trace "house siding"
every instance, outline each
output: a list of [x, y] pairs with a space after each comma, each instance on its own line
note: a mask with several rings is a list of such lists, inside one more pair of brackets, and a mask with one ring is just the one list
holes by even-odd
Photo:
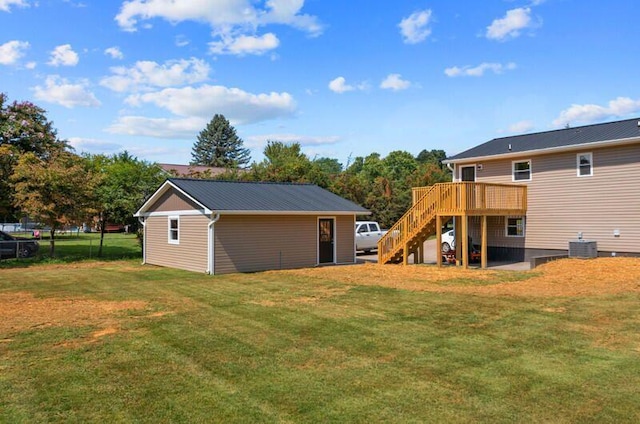
[[145, 228], [145, 247], [146, 255], [145, 262], [154, 265], [165, 266], [198, 272], [207, 272], [208, 262], [208, 239], [207, 230], [210, 219], [204, 215], [184, 215], [179, 217], [179, 244], [169, 244], [168, 239], [168, 229], [169, 221], [167, 216], [154, 216], [147, 218]]
[[222, 215], [214, 227], [214, 236], [215, 274], [223, 274], [237, 272], [253, 272], [266, 270], [309, 267], [317, 265], [317, 216], [309, 216]]
[[347, 263], [355, 263], [355, 216], [336, 216], [336, 238], [337, 242], [336, 251], [336, 262], [344, 264]]
[[[523, 247], [527, 249], [552, 249], [567, 250], [569, 240], [575, 240], [581, 231], [584, 240], [596, 240], [600, 252], [640, 253], [640, 147], [636, 144], [631, 145], [540, 155], [525, 155], [515, 158], [482, 162], [483, 166], [476, 174], [476, 181], [491, 183], [512, 183], [511, 167], [514, 160], [531, 160], [532, 180], [517, 183], [528, 185], [528, 207], [526, 219], [526, 234], [525, 238], [505, 237], [504, 217], [489, 219], [489, 245], [503, 247]], [[589, 152], [593, 155], [593, 176], [578, 177], [576, 170], [576, 154]], [[620, 237], [614, 236], [614, 230], [619, 230]]]
[[149, 212], [160, 212], [181, 211], [197, 209], [202, 209], [202, 207], [197, 205], [181, 193], [173, 189], [171, 189], [165, 193], [154, 203], [149, 208]]

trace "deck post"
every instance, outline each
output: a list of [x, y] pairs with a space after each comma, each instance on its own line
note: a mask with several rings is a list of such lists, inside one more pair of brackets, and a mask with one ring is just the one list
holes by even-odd
[[436, 214], [436, 241], [435, 245], [437, 265], [438, 267], [442, 267], [442, 242], [441, 244], [442, 236], [442, 218], [440, 214]]
[[408, 247], [409, 249], [408, 231], [406, 223], [404, 226], [404, 237], [403, 258], [403, 265], [408, 265], [408, 258], [409, 254]]
[[487, 227], [487, 215], [483, 215], [481, 223], [482, 230], [481, 228], [482, 233], [481, 240], [481, 268], [486, 270], [488, 261], [487, 254], [487, 247], [488, 243], [487, 236], [488, 232]]
[[468, 229], [468, 217], [466, 214], [461, 217], [462, 225], [462, 258], [464, 270], [469, 268], [469, 252]]
[[462, 232], [461, 216], [454, 216], [454, 231], [456, 248], [455, 249], [455, 256], [456, 266], [460, 266], [462, 258], [461, 250], [462, 244], [461, 246], [462, 238], [461, 236]]

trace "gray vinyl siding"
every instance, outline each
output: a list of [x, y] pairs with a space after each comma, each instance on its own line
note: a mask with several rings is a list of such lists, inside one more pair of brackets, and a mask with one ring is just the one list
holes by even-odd
[[208, 262], [207, 251], [208, 245], [207, 227], [210, 219], [203, 215], [184, 215], [179, 217], [179, 244], [169, 244], [168, 239], [168, 229], [169, 221], [167, 216], [154, 216], [147, 218], [145, 227], [146, 235], [146, 263], [198, 272], [207, 272]]
[[352, 216], [336, 216], [336, 263], [355, 263], [355, 216], [351, 215]]
[[[640, 253], [640, 144], [533, 156], [524, 156], [514, 159], [491, 161], [482, 161], [482, 169], [476, 172], [476, 182], [499, 183], [512, 183], [511, 167], [513, 160], [531, 160], [532, 180], [518, 183], [528, 185], [528, 206], [524, 247], [532, 249], [568, 249], [568, 240], [575, 240], [581, 231], [584, 239], [597, 241], [599, 251]], [[514, 247], [522, 241], [505, 235], [504, 218], [489, 220], [489, 246]], [[593, 176], [577, 177], [576, 154], [592, 152], [593, 166]], [[614, 230], [619, 230], [620, 236], [614, 237]]]

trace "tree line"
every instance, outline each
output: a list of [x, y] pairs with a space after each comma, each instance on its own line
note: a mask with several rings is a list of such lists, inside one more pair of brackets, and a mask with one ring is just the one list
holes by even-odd
[[231, 180], [312, 183], [320, 186], [369, 209], [372, 213], [371, 219], [379, 221], [381, 225], [388, 228], [400, 218], [411, 205], [412, 198], [411, 187], [427, 186], [437, 183], [451, 181], [451, 172], [441, 162], [447, 157], [444, 150], [423, 150], [416, 156], [401, 150], [392, 151], [386, 157], [373, 153], [365, 157], [354, 157], [344, 166], [337, 159], [325, 157], [310, 158], [302, 152], [300, 143], [286, 143], [275, 140], [268, 141], [264, 150], [264, 160], [249, 164], [249, 151], [243, 147], [243, 140], [238, 137], [234, 128], [223, 115], [216, 114], [206, 128], [200, 132], [192, 150], [191, 164], [227, 168], [224, 173], [214, 176], [195, 172], [194, 177]]
[[[157, 164], [138, 159], [125, 152], [109, 156], [105, 155], [77, 154], [67, 141], [59, 138], [52, 122], [47, 119], [45, 110], [28, 101], [8, 101], [6, 94], [0, 93], [0, 218], [5, 222], [17, 221], [26, 215], [49, 227], [50, 255], [54, 257], [56, 232], [66, 226], [89, 222], [95, 224], [101, 232], [100, 254], [107, 222], [128, 225], [135, 229], [138, 223], [133, 214], [168, 176]], [[424, 150], [416, 156], [401, 150], [391, 152], [386, 157], [373, 153], [365, 157], [354, 157], [344, 166], [336, 159], [325, 157], [310, 158], [302, 152], [300, 143], [290, 143], [274, 140], [266, 142], [263, 161], [250, 163], [250, 152], [224, 115], [216, 114], [208, 125], [199, 133], [192, 150], [192, 165], [223, 167], [225, 171], [218, 175], [195, 173], [190, 177], [246, 181], [261, 181], [307, 183], [316, 184], [371, 210], [373, 219], [388, 227], [406, 211], [411, 203], [411, 188], [450, 180], [450, 172], [441, 164], [446, 155], [442, 150]]]

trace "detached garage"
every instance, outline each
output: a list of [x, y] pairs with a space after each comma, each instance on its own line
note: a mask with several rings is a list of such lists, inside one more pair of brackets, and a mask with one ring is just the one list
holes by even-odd
[[238, 182], [173, 178], [167, 180], [136, 213], [144, 228], [143, 263], [214, 274], [308, 267], [320, 265], [355, 263], [355, 215], [369, 215], [370, 211], [315, 185], [304, 184]]

